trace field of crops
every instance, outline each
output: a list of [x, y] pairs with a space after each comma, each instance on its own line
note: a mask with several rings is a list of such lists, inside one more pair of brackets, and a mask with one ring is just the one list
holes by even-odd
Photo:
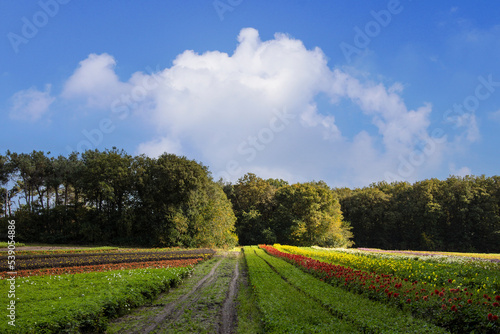
[[[261, 308], [270, 316], [266, 324], [271, 332], [284, 331], [273, 322], [287, 308], [272, 299], [277, 296], [262, 291], [264, 284], [274, 286], [281, 284], [288, 285], [286, 293], [288, 300], [283, 303], [300, 303], [298, 298], [307, 298], [318, 305], [310, 307], [321, 313], [327, 310], [331, 318], [341, 319], [341, 326], [334, 326], [338, 332], [345, 332], [343, 325], [355, 326], [355, 332], [386, 332], [403, 333], [414, 332], [499, 333], [500, 271], [499, 264], [491, 261], [439, 261], [432, 257], [428, 259], [402, 257], [397, 255], [390, 257], [383, 253], [354, 250], [333, 250], [275, 245], [276, 246], [259, 245], [260, 249], [245, 248], [250, 279], [260, 297]], [[292, 312], [286, 316], [294, 322], [306, 324], [302, 319], [303, 312]], [[264, 269], [270, 274], [263, 284], [261, 276]]]
[[[212, 256], [216, 252], [210, 249], [184, 250], [161, 250], [139, 251], [129, 250], [117, 252], [115, 249], [85, 251], [25, 252], [15, 256], [15, 263], [9, 263], [4, 260], [0, 266], [0, 287], [5, 293], [0, 294], [0, 305], [15, 304], [15, 326], [10, 325], [5, 320], [0, 323], [0, 333], [57, 333], [102, 332], [106, 327], [109, 319], [127, 313], [130, 309], [151, 301], [160, 293], [178, 284], [191, 273], [195, 264]], [[9, 279], [14, 268], [16, 270], [15, 281]], [[8, 253], [4, 252], [4, 259]]]
[[[170, 251], [113, 252], [94, 252], [90, 253], [86, 252], [43, 254], [35, 254], [17, 255], [15, 258], [15, 267], [19, 275], [33, 274], [35, 271], [28, 269], [58, 268], [69, 267], [80, 267], [95, 266], [107, 264], [124, 264], [150, 262], [147, 264], [176, 260], [184, 260], [211, 257], [215, 251], [208, 249], [198, 249], [196, 250]], [[7, 272], [12, 268], [12, 264], [4, 260], [0, 265], [0, 272]]]
[[[245, 302], [238, 297], [243, 307], [236, 307], [238, 322], [250, 318], [249, 327], [236, 326], [239, 333], [500, 333], [500, 262], [497, 254], [468, 254], [403, 251], [387, 251], [375, 249], [328, 249], [316, 247], [298, 247], [277, 245], [243, 246], [244, 270], [240, 276], [245, 276]], [[104, 248], [91, 250], [68, 250], [17, 252], [16, 259], [15, 299], [5, 293], [0, 294], [0, 303], [5, 306], [15, 300], [16, 327], [10, 326], [7, 321], [0, 322], [0, 333], [55, 333], [106, 332], [110, 319], [131, 313], [132, 309], [145, 304], [154, 305], [160, 311], [176, 304], [175, 316], [169, 317], [165, 313], [160, 317], [151, 310], [141, 314], [142, 322], [153, 321], [151, 326], [163, 330], [170, 328], [199, 328], [223, 328], [222, 303], [226, 304], [227, 285], [237, 277], [233, 271], [235, 261], [223, 256], [228, 251], [221, 251], [217, 257], [203, 263], [201, 272], [193, 271], [196, 264], [213, 256], [216, 251], [209, 249], [182, 250], [178, 249], [129, 249]], [[0, 286], [4, 292], [12, 289], [8, 266], [2, 260]], [[159, 294], [182, 283], [189, 276], [187, 287], [171, 293], [172, 298], [154, 301]], [[129, 324], [124, 320], [115, 324], [114, 328], [126, 328]], [[134, 320], [134, 326], [141, 329], [141, 324]]]

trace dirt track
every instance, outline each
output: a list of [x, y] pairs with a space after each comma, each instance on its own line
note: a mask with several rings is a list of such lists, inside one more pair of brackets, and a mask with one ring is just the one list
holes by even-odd
[[160, 296], [153, 304], [140, 308], [128, 315], [112, 322], [107, 333], [221, 333], [226, 334], [234, 332], [236, 321], [235, 301], [240, 273], [238, 262], [239, 253], [233, 252], [226, 252], [216, 255], [213, 259], [198, 265], [192, 277], [188, 278], [178, 287]]
[[221, 327], [220, 333], [224, 334], [228, 334], [232, 333], [235, 326], [236, 314], [235, 303], [235, 299], [238, 285], [239, 273], [239, 266], [237, 261], [234, 269], [232, 278], [230, 283], [228, 292], [227, 297], [222, 308]]

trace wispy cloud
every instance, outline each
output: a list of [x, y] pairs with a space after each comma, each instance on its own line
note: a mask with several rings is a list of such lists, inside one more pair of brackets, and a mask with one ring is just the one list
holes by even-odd
[[163, 137], [159, 137], [147, 142], [139, 144], [138, 148], [138, 152], [143, 153], [151, 157], [157, 157], [166, 152], [175, 154], [179, 155], [183, 155], [181, 145], [178, 141], [173, 141], [167, 138]]
[[500, 122], [500, 110], [498, 110], [494, 112], [490, 112], [488, 116], [489, 116], [489, 119], [499, 122]]
[[471, 143], [476, 142], [480, 139], [480, 133], [476, 117], [474, 113], [464, 113], [463, 115], [456, 117], [455, 122], [455, 126], [459, 128], [463, 128], [464, 130], [463, 134], [466, 140]]
[[460, 176], [463, 177], [468, 175], [472, 175], [472, 172], [470, 168], [466, 166], [464, 166], [460, 168], [457, 169], [455, 165], [453, 163], [449, 165], [450, 175]]
[[46, 85], [44, 91], [40, 91], [33, 87], [26, 90], [23, 90], [16, 93], [11, 97], [11, 106], [9, 114], [10, 118], [15, 120], [36, 121], [41, 119], [43, 115], [47, 113], [51, 104], [55, 101], [55, 97], [50, 96], [51, 85]]

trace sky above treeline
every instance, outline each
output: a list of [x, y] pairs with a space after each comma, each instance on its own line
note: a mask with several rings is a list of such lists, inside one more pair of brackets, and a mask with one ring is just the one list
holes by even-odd
[[416, 181], [435, 177], [443, 179], [451, 175], [497, 175], [500, 164], [500, 3], [487, 1], [410, 1], [214, 0], [129, 1], [22, 0], [0, 2], [0, 153], [43, 151], [55, 156], [93, 149], [105, 150], [117, 147], [132, 155], [144, 154], [155, 157], [165, 152], [188, 157], [208, 166], [214, 178], [235, 181], [249, 171], [263, 178], [282, 178], [292, 183], [323, 180], [333, 187], [362, 187], [378, 181]]

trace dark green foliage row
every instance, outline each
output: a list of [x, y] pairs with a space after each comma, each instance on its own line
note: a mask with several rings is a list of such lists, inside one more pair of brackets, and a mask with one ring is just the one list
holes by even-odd
[[382, 182], [360, 189], [353, 190], [345, 188], [337, 189], [344, 218], [352, 227], [355, 245], [359, 247], [370, 247], [388, 249], [436, 250], [449, 251], [500, 253], [500, 177], [468, 176], [466, 177], [450, 177], [446, 180], [429, 179], [411, 184], [404, 182], [390, 183]]
[[[151, 246], [221, 247], [236, 245], [237, 239], [233, 232], [235, 219], [230, 203], [220, 186], [213, 181], [207, 168], [200, 163], [170, 154], [164, 154], [155, 159], [141, 155], [134, 157], [114, 148], [103, 152], [89, 150], [80, 155], [75, 152], [69, 156], [50, 157], [42, 152], [34, 151], [30, 154], [7, 152], [6, 156], [0, 156], [0, 183], [8, 188], [3, 188], [2, 207], [7, 218], [3, 220], [2, 228], [6, 229], [7, 219], [16, 220], [16, 241], [56, 243], [108, 243]], [[22, 206], [13, 213], [11, 203], [17, 196]]]

